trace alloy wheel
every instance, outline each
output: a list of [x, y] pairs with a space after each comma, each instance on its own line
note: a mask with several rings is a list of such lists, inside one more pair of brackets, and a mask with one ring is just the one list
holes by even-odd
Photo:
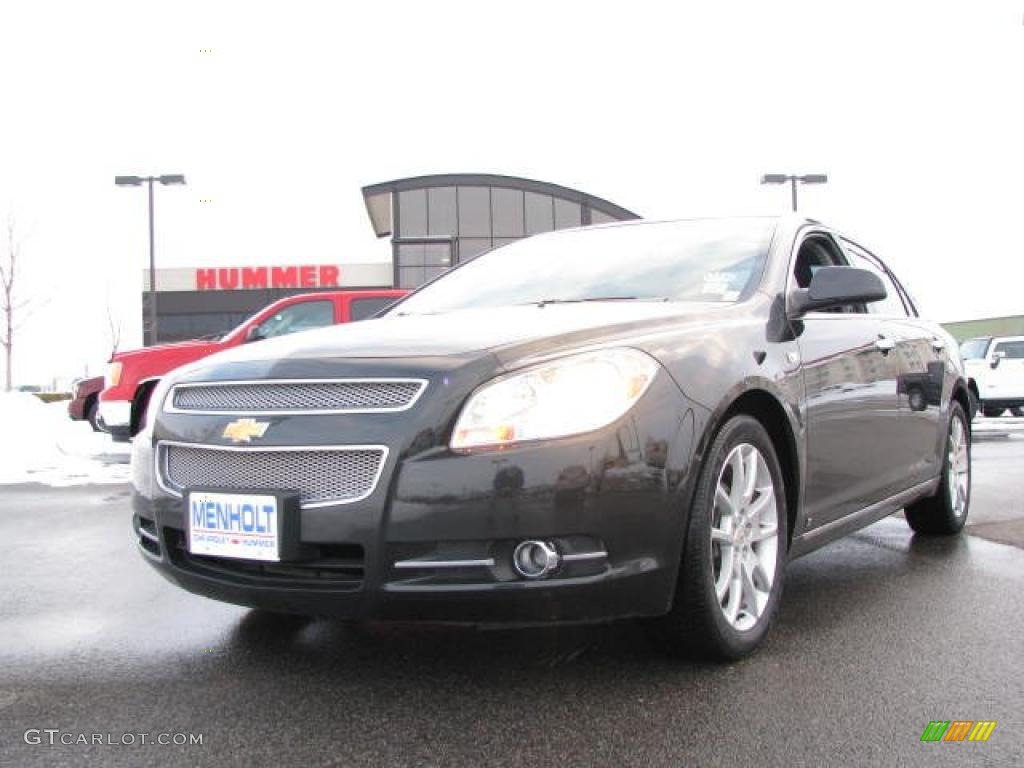
[[720, 471], [716, 487], [711, 533], [712, 572], [717, 600], [724, 617], [737, 630], [744, 631], [754, 627], [764, 612], [772, 591], [778, 554], [778, 514], [774, 485], [764, 457], [755, 446], [743, 442], [729, 453]]
[[966, 429], [962, 420], [955, 416], [951, 419], [950, 433], [948, 444], [947, 469], [947, 485], [949, 494], [950, 506], [955, 516], [959, 518], [965, 514], [968, 500], [970, 478], [969, 467], [969, 450]]

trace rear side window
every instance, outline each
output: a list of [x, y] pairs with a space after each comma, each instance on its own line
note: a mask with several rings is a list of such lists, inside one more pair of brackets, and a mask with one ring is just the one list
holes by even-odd
[[350, 301], [350, 321], [358, 321], [371, 317], [394, 302], [397, 299], [386, 297], [373, 297], [371, 298], [355, 298]]
[[903, 300], [902, 293], [900, 289], [879, 261], [848, 241], [844, 241], [845, 248], [850, 257], [852, 266], [872, 271], [880, 278], [887, 294], [885, 299], [867, 305], [869, 313], [901, 317], [905, 317], [909, 314]]
[[999, 343], [995, 346], [994, 353], [1002, 352], [1007, 359], [1024, 359], [1024, 341], [1009, 341]]

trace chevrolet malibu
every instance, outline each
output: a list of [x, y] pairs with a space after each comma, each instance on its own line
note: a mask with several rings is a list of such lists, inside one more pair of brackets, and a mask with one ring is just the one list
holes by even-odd
[[141, 553], [167, 580], [202, 596], [272, 611], [362, 619], [516, 624], [599, 621], [652, 616], [675, 647], [723, 659], [741, 658], [762, 642], [780, 602], [786, 562], [901, 509], [916, 534], [957, 534], [968, 515], [971, 476], [968, 392], [956, 345], [939, 326], [920, 317], [913, 297], [880, 259], [854, 240], [813, 221], [784, 217], [641, 222], [555, 232], [515, 242], [463, 263], [368, 322], [307, 332], [221, 353], [182, 369], [161, 381], [133, 450], [134, 527]]

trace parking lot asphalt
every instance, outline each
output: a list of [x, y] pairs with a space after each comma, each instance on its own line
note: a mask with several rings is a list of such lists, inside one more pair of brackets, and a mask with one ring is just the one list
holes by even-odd
[[[137, 555], [130, 530], [127, 487], [7, 486], [0, 496], [0, 765], [307, 765], [554, 765], [720, 766], [1022, 765], [1024, 756], [1024, 550], [971, 535], [948, 539], [918, 539], [897, 515], [789, 565], [781, 613], [764, 648], [747, 661], [723, 666], [680, 660], [664, 653], [640, 623], [516, 631], [383, 624], [355, 627], [332, 621], [278, 617], [193, 597], [164, 582]], [[972, 525], [979, 527], [1024, 519], [1024, 438], [983, 437], [976, 445]], [[930, 720], [996, 720], [988, 743], [921, 743], [920, 738]], [[89, 744], [48, 746], [45, 729], [60, 729], [53, 739], [120, 741], [128, 734], [202, 734], [202, 745], [176, 746]]]

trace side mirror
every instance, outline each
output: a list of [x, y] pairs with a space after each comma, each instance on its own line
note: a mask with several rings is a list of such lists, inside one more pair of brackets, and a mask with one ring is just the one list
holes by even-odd
[[870, 270], [846, 266], [827, 266], [815, 270], [808, 289], [798, 289], [790, 295], [790, 312], [798, 315], [810, 311], [826, 309], [852, 304], [865, 304], [885, 299], [888, 294], [879, 276]]
[[260, 333], [260, 329], [259, 325], [253, 325], [246, 331], [245, 339], [246, 343], [261, 340], [264, 338]]
[[997, 368], [1005, 357], [1006, 353], [1000, 350], [993, 353], [992, 360], [989, 366], [993, 369]]

